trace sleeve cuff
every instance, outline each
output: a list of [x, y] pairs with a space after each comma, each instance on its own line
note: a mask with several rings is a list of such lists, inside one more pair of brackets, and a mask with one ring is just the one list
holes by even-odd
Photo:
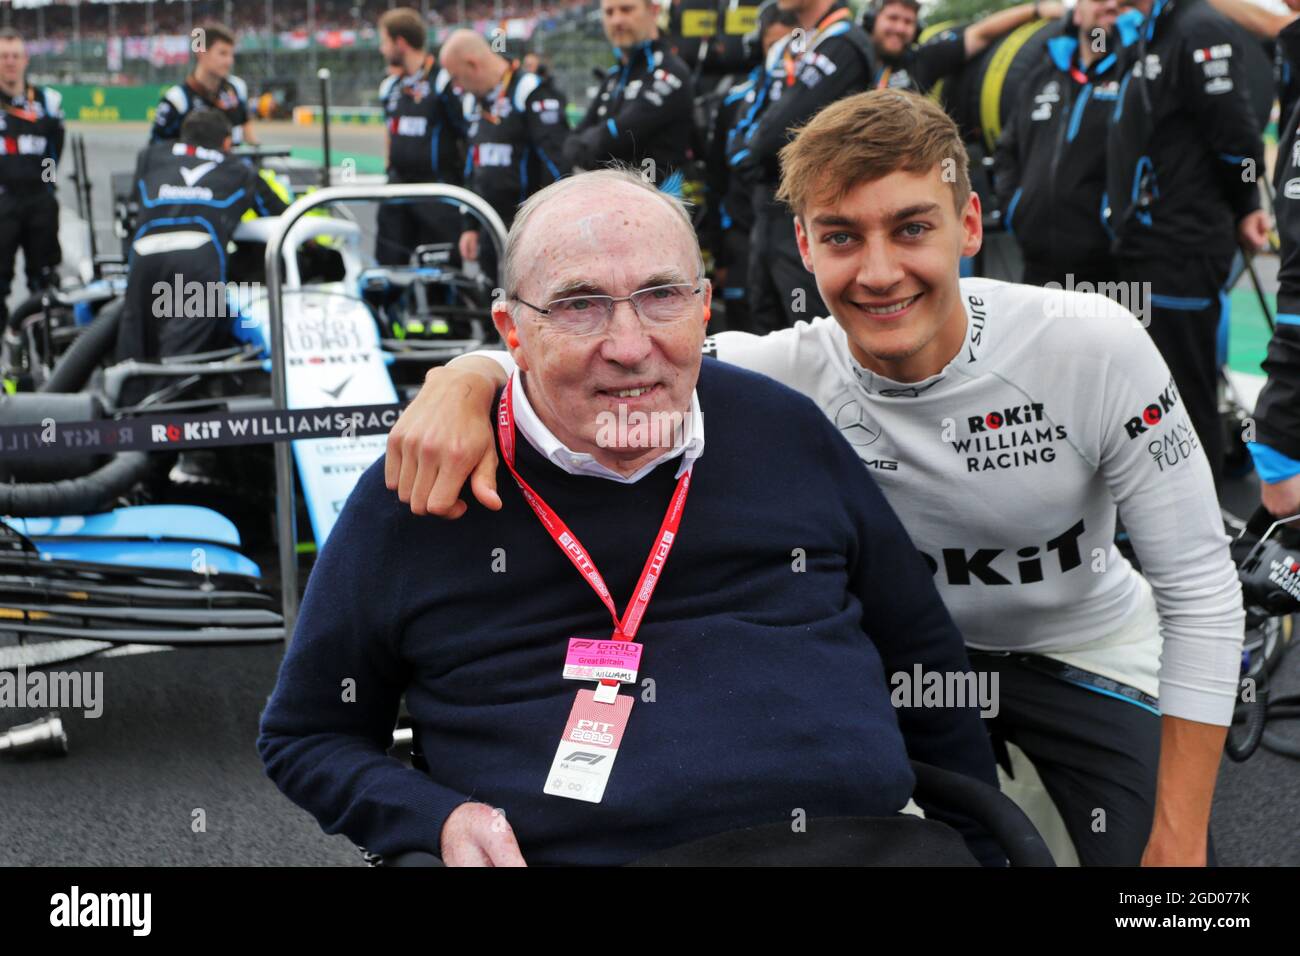
[[1231, 725], [1237, 700], [1235, 687], [1230, 694], [1195, 689], [1180, 685], [1172, 685], [1161, 679], [1159, 690], [1159, 704], [1161, 715], [1179, 718], [1207, 724], [1226, 727]]
[[1300, 462], [1269, 446], [1258, 442], [1248, 442], [1247, 446], [1254, 462], [1260, 480], [1268, 484], [1274, 484], [1287, 480], [1300, 474]]

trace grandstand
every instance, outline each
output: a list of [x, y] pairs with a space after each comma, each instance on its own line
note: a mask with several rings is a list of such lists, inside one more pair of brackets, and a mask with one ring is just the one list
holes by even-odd
[[[334, 101], [342, 105], [370, 106], [382, 72], [375, 23], [385, 10], [400, 5], [392, 0], [273, 0], [263, 3], [234, 3], [230, 0], [142, 0], [66, 2], [62, 0], [3, 0], [0, 4], [0, 24], [22, 32], [32, 61], [31, 76], [39, 82], [89, 84], [108, 87], [166, 83], [179, 78], [190, 58], [190, 31], [209, 18], [231, 25], [240, 39], [236, 72], [247, 81], [254, 95], [265, 89], [311, 90], [318, 67], [330, 67], [334, 77]], [[558, 80], [571, 97], [584, 98], [592, 64], [610, 59], [599, 23], [598, 4], [592, 0], [459, 0], [453, 3], [410, 0], [409, 5], [423, 12], [434, 41], [462, 23], [484, 33], [500, 28], [514, 53], [537, 49], [556, 63]]]

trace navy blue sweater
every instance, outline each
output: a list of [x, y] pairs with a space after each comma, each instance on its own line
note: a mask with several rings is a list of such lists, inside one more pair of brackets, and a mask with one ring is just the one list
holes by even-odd
[[[926, 671], [968, 671], [963, 641], [937, 595], [930, 572], [859, 459], [813, 402], [770, 380], [705, 358], [697, 388], [708, 432], [673, 549], [638, 636], [645, 646], [639, 680], [653, 679], [654, 701], [645, 701], [641, 686], [603, 800], [593, 805], [541, 792], [577, 689], [594, 685], [561, 678], [568, 637], [610, 635], [610, 614], [531, 513], [503, 465], [496, 476], [504, 507], [495, 513], [474, 504], [455, 522], [413, 516], [384, 485], [382, 459], [361, 477], [311, 574], [297, 627], [263, 718], [258, 746], [269, 775], [288, 797], [313, 814], [327, 833], [341, 833], [378, 854], [439, 847], [444, 819], [466, 799], [503, 809], [529, 863], [614, 864], [724, 830], [786, 820], [800, 807], [808, 816], [893, 815], [906, 803], [915, 785], [907, 756], [997, 783], [987, 734], [974, 709], [892, 708], [886, 675], [921, 664]], [[563, 473], [521, 439], [516, 442], [519, 471], [571, 527], [595, 559], [622, 613], [672, 494], [678, 460], [670, 460], [633, 485]], [[386, 755], [403, 692], [430, 766], [427, 776]], [[987, 860], [989, 843], [976, 840], [971, 846]]]

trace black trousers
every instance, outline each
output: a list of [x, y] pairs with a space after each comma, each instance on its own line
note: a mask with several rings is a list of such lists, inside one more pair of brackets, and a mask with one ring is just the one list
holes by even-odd
[[48, 284], [47, 274], [62, 262], [59, 241], [59, 203], [46, 184], [35, 184], [26, 191], [17, 191], [9, 187], [0, 193], [0, 324], [9, 317], [6, 303], [14, 274], [16, 252], [22, 248], [28, 289], [34, 294]]
[[451, 243], [453, 265], [460, 265], [458, 241], [462, 231], [463, 219], [456, 207], [443, 202], [394, 200], [381, 204], [377, 214], [376, 260], [381, 265], [408, 265], [415, 248], [420, 245], [439, 243]]
[[[724, 302], [725, 330], [753, 331], [751, 312], [749, 301], [749, 282], [750, 230], [734, 226], [725, 231], [722, 238], [726, 263], [726, 281], [713, 291], [715, 298], [720, 296]], [[722, 330], [721, 322], [716, 324], [720, 327], [710, 327], [710, 331]]]
[[[215, 247], [208, 244], [195, 249], [144, 254], [132, 253], [125, 297], [125, 304], [118, 332], [116, 355], [118, 361], [133, 360], [156, 363], [160, 358], [201, 353], [226, 346], [233, 341], [232, 327], [235, 320], [227, 307], [220, 258]], [[164, 387], [177, 379], [136, 377], [125, 383], [119, 402], [121, 407], [136, 403], [156, 389]]]
[[1124, 258], [1121, 263], [1122, 278], [1128, 283], [1150, 283], [1150, 311], [1148, 331], [1170, 369], [1178, 391], [1207, 456], [1216, 484], [1220, 482], [1226, 443], [1224, 429], [1218, 410], [1217, 334], [1222, 314], [1222, 296], [1232, 263], [1232, 254], [1210, 256], [1190, 254], [1166, 258]]
[[1083, 866], [1139, 866], [1153, 823], [1162, 718], [1136, 703], [1121, 700], [1035, 669], [1017, 656], [969, 650], [973, 670], [998, 674], [999, 714], [987, 721], [999, 759], [1004, 761], [1006, 741], [1019, 747], [1033, 764], [1059, 812]]
[[797, 247], [792, 215], [786, 206], [773, 200], [760, 201], [755, 200], [755, 223], [751, 233], [748, 276], [751, 331], [760, 334], [792, 326], [797, 322], [829, 314], [819, 294], [814, 276], [804, 266]]

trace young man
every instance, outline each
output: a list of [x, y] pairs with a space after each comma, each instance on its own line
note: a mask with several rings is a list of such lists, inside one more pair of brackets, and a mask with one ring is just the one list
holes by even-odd
[[1106, 186], [1106, 135], [1118, 99], [1121, 71], [1117, 36], [1113, 31], [1119, 11], [1119, 0], [1079, 0], [1069, 20], [1048, 40], [1046, 53], [1021, 82], [1021, 92], [997, 146], [995, 183], [1006, 229], [1018, 240], [1024, 259], [1023, 282], [1038, 285], [1054, 282], [1070, 289], [1084, 281], [1096, 292], [1097, 284], [1117, 281], [1117, 268], [1102, 217], [1102, 201]]
[[[469, 126], [465, 179], [467, 187], [490, 203], [508, 228], [519, 205], [538, 190], [561, 178], [562, 151], [568, 128], [565, 112], [565, 98], [550, 81], [521, 69], [519, 61], [509, 60], [492, 50], [485, 38], [469, 30], [456, 30], [446, 40], [442, 49], [443, 64], [457, 86], [476, 99]], [[495, 284], [499, 251], [480, 242], [481, 224], [468, 214], [458, 243], [462, 261], [478, 260], [484, 273]]]
[[179, 138], [182, 123], [191, 112], [210, 108], [222, 112], [231, 123], [233, 144], [258, 145], [252, 129], [247, 87], [243, 80], [232, 74], [235, 52], [235, 36], [229, 28], [217, 23], [211, 23], [200, 26], [194, 68], [184, 82], [168, 89], [157, 107], [149, 143], [174, 142]]
[[919, 0], [878, 0], [863, 15], [863, 28], [871, 39], [876, 58], [876, 69], [872, 82], [874, 88], [894, 88], [926, 93], [940, 80], [959, 71], [968, 61], [981, 53], [993, 42], [1005, 34], [1037, 18], [1055, 19], [1063, 15], [1064, 7], [1053, 0], [1022, 4], [986, 16], [970, 26], [948, 29], [924, 43], [918, 43], [921, 31], [919, 17], [921, 6]]
[[55, 90], [26, 83], [28, 58], [21, 35], [11, 29], [0, 30], [0, 329], [4, 329], [8, 316], [7, 304], [17, 251], [22, 248], [29, 295], [37, 293], [49, 283], [50, 275], [62, 260], [58, 234], [59, 205], [55, 192], [55, 173], [65, 138], [60, 94]]
[[[389, 183], [441, 182], [459, 186], [462, 182], [467, 128], [464, 99], [449, 75], [426, 50], [427, 26], [420, 13], [406, 6], [386, 11], [379, 19], [380, 50], [389, 72], [379, 87], [388, 135], [387, 173]], [[376, 259], [383, 265], [407, 265], [416, 246], [432, 243], [448, 243], [455, 247], [461, 234], [461, 217], [457, 207], [447, 203], [394, 201], [382, 204], [377, 215]]]
[[661, 40], [657, 24], [661, 6], [652, 0], [601, 0], [602, 21], [607, 40], [614, 46], [617, 62], [607, 70], [584, 116], [564, 144], [565, 174], [575, 169], [596, 169], [614, 160], [636, 167], [661, 185], [676, 174], [679, 182], [687, 164], [695, 157], [696, 134], [693, 109], [694, 87], [689, 67]]
[[[827, 106], [783, 153], [781, 198], [794, 209], [800, 249], [834, 315], [763, 337], [726, 332], [711, 343], [718, 357], [773, 376], [807, 394], [842, 431], [900, 516], [933, 571], [942, 596], [982, 666], [1000, 672], [1001, 712], [992, 722], [995, 739], [1015, 743], [1034, 762], [1085, 864], [1205, 864], [1209, 814], [1221, 749], [1235, 700], [1244, 614], [1209, 470], [1166, 366], [1136, 318], [1101, 296], [959, 277], [959, 260], [976, 252], [982, 239], [980, 199], [970, 190], [965, 151], [955, 125], [936, 105], [914, 94], [881, 89]], [[459, 517], [467, 506], [456, 498], [468, 473], [475, 498], [497, 508], [491, 430], [480, 423], [491, 384], [505, 376], [482, 352], [430, 372], [424, 391], [390, 435], [385, 477], [414, 512]], [[1117, 514], [1122, 517], [1147, 576], [1142, 578], [1113, 546]]]

